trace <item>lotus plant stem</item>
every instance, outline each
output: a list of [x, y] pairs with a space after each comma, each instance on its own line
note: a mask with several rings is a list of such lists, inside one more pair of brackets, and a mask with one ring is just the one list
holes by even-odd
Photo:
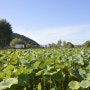
[[51, 88], [51, 75], [50, 77], [50, 90]]
[[44, 90], [45, 90], [45, 76], [43, 74], [43, 78]]
[[53, 83], [55, 86], [55, 90], [57, 90], [57, 87], [55, 82], [53, 78]]

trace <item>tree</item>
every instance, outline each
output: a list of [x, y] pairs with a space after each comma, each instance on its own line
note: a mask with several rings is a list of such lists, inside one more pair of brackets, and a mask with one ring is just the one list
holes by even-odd
[[48, 48], [52, 48], [52, 44], [49, 43], [48, 46]]
[[81, 45], [74, 45], [75, 48], [81, 48], [83, 46]]
[[63, 48], [66, 44], [66, 41], [63, 41]]
[[66, 48], [74, 48], [74, 46], [71, 42], [67, 42], [64, 46]]
[[90, 41], [86, 41], [82, 46], [86, 48], [89, 48], [90, 46]]
[[56, 44], [54, 43], [52, 43], [51, 46], [51, 48], [56, 48]]
[[4, 19], [1, 19], [0, 22], [0, 46], [1, 48], [9, 45], [10, 42], [12, 38], [12, 29], [11, 24]]
[[30, 44], [26, 44], [26, 48], [32, 48], [32, 45]]
[[60, 48], [62, 45], [62, 41], [60, 39], [57, 43], [57, 48]]
[[10, 46], [13, 47], [17, 44], [25, 44], [23, 40], [21, 39], [16, 38], [14, 39], [10, 42]]

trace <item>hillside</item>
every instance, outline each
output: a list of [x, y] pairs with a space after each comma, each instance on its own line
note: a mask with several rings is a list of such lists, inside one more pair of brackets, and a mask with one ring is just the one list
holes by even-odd
[[27, 47], [39, 47], [40, 45], [38, 43], [31, 39], [23, 35], [17, 34], [18, 33], [13, 33], [12, 38], [12, 39], [17, 38], [22, 39], [26, 44], [27, 45], [29, 46]]

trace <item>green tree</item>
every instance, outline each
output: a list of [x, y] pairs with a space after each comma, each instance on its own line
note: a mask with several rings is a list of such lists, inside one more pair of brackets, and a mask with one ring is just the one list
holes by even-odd
[[51, 46], [51, 48], [56, 48], [57, 45], [54, 43], [52, 43]]
[[90, 41], [86, 41], [82, 46], [86, 48], [89, 48], [90, 46]]
[[75, 48], [81, 48], [83, 46], [81, 45], [74, 45]]
[[57, 43], [57, 48], [60, 48], [62, 45], [62, 41], [60, 39]]
[[48, 46], [48, 48], [52, 48], [52, 44], [49, 43]]
[[10, 46], [13, 47], [17, 44], [25, 44], [23, 40], [21, 39], [16, 38], [14, 39], [10, 42]]
[[32, 45], [30, 44], [26, 44], [26, 48], [32, 48]]
[[0, 22], [0, 46], [1, 48], [4, 47], [8, 46], [12, 38], [12, 29], [11, 24], [4, 19], [1, 19]]
[[73, 48], [74, 46], [71, 42], [67, 42], [64, 46], [66, 48]]
[[63, 41], [63, 48], [66, 44], [66, 41]]

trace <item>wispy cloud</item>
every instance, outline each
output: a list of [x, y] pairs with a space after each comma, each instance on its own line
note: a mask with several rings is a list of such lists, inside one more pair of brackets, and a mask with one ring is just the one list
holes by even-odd
[[86, 24], [88, 25], [79, 25], [73, 26], [61, 27], [51, 28], [37, 29], [39, 28], [35, 29], [29, 29], [31, 28], [27, 29], [17, 29], [15, 32], [19, 33], [23, 35], [25, 35], [30, 38], [36, 41], [40, 44], [46, 44], [54, 42], [56, 43], [58, 40], [64, 40], [69, 41], [75, 44], [80, 44], [89, 39], [90, 35], [90, 24]]

